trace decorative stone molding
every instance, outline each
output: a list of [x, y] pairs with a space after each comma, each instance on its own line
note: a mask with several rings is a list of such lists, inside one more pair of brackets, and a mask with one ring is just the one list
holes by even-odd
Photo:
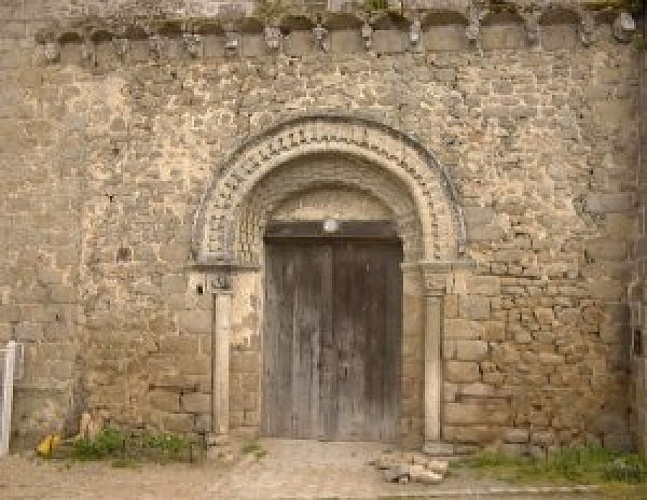
[[197, 263], [235, 264], [236, 249], [236, 227], [237, 214], [251, 189], [272, 170], [296, 158], [323, 153], [335, 153], [349, 156], [367, 162], [397, 178], [406, 188], [414, 202], [422, 228], [423, 256], [425, 260], [450, 260], [461, 256], [464, 251], [466, 237], [464, 220], [453, 183], [447, 172], [433, 154], [412, 137], [383, 123], [361, 116], [323, 113], [299, 116], [278, 123], [241, 145], [217, 171], [222, 172], [208, 188], [196, 212], [193, 227], [193, 254]]
[[614, 21], [612, 26], [614, 38], [621, 43], [627, 43], [631, 41], [636, 30], [636, 23], [632, 16], [626, 12], [621, 12]]
[[[404, 186], [395, 180], [392, 175], [376, 167], [346, 160], [343, 165], [330, 165], [324, 160], [306, 159], [306, 163], [296, 162], [291, 165], [286, 165], [262, 179], [250, 190], [245, 202], [237, 212], [236, 249], [235, 259], [238, 264], [258, 266], [262, 260], [263, 237], [268, 220], [275, 210], [287, 200], [297, 197], [302, 193], [325, 187], [366, 194], [377, 200], [388, 209], [396, 224], [398, 237], [402, 240], [405, 262], [418, 262], [422, 254], [422, 229], [416, 213], [416, 205]], [[303, 174], [306, 167], [307, 175]]]
[[[90, 56], [90, 45], [103, 43], [112, 37], [115, 57], [125, 60], [131, 39], [141, 41], [142, 35], [147, 36], [151, 47], [150, 56], [155, 59], [177, 56], [176, 52], [165, 50], [164, 41], [157, 33], [164, 33], [170, 43], [173, 36], [191, 58], [210, 57], [201, 49], [207, 45], [201, 43], [204, 37], [212, 37], [222, 44], [220, 33], [224, 32], [224, 52], [228, 55], [240, 55], [246, 25], [262, 24], [267, 48], [271, 51], [281, 50], [283, 30], [293, 31], [294, 12], [278, 11], [267, 17], [246, 13], [238, 9], [218, 9], [217, 17], [193, 17], [189, 19], [147, 19], [143, 27], [140, 19], [106, 18], [77, 18], [68, 20], [66, 26], [60, 23], [45, 27], [35, 35], [40, 48], [44, 53], [46, 43], [87, 44], [82, 50], [87, 56], [79, 61], [83, 63], [95, 58]], [[535, 2], [506, 2], [504, 6], [480, 0], [442, 2], [442, 10], [427, 2], [407, 3], [396, 11], [391, 9], [386, 12], [402, 21], [391, 30], [406, 30], [410, 49], [414, 51], [425, 51], [423, 41], [425, 32], [439, 25], [435, 16], [442, 15], [455, 25], [457, 19], [464, 18], [466, 26], [465, 34], [471, 45], [480, 49], [483, 28], [482, 21], [488, 15], [504, 8], [506, 12], [517, 15], [524, 20], [528, 44], [535, 49], [540, 47], [540, 36], [548, 36], [545, 27], [564, 18], [577, 25], [578, 37], [585, 46], [592, 44], [596, 36], [596, 19], [608, 23], [617, 12], [612, 28], [614, 38], [621, 43], [627, 43], [635, 30], [635, 22], [629, 13], [607, 6], [604, 16], [596, 16], [597, 11], [587, 9], [586, 4], [563, 0], [556, 0], [546, 4]], [[314, 41], [313, 47], [320, 52], [329, 52], [332, 30], [356, 26], [367, 50], [373, 48], [374, 20], [362, 9], [351, 9], [342, 13], [320, 12], [316, 15], [304, 12], [300, 17], [307, 18], [311, 29], [302, 24], [295, 30], [310, 29]], [[60, 61], [58, 57], [41, 57], [46, 64]], [[176, 27], [171, 32], [165, 31], [170, 23]], [[223, 54], [216, 49], [212, 54]]]

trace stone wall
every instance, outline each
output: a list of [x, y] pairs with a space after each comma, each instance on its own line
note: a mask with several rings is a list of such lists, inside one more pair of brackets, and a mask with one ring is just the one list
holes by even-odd
[[[631, 426], [633, 438], [638, 448], [643, 455], [647, 455], [647, 355], [645, 351], [647, 345], [644, 339], [647, 326], [647, 309], [645, 304], [647, 296], [646, 283], [645, 279], [647, 268], [646, 210], [647, 190], [647, 54], [643, 51], [637, 64], [641, 71], [637, 111], [640, 118], [639, 146], [636, 177], [637, 185], [637, 240], [634, 242], [632, 256], [634, 263], [632, 278], [628, 288], [631, 307], [631, 370], [632, 374], [631, 395], [632, 410]], [[647, 24], [643, 24], [643, 36], [647, 35], [646, 29]]]
[[[89, 46], [58, 28], [45, 18], [86, 15], [102, 2], [2, 2], [0, 60], [3, 91], [0, 96], [0, 170], [3, 181], [0, 252], [0, 340], [15, 339], [26, 344], [25, 378], [17, 385], [15, 434], [27, 440], [74, 422], [81, 409], [96, 409], [120, 424], [157, 426], [171, 431], [205, 433], [211, 426], [213, 300], [189, 266], [193, 215], [218, 165], [238, 144], [284, 116], [313, 110], [352, 110], [395, 124], [435, 154], [454, 180], [467, 222], [469, 269], [451, 272], [445, 297], [443, 438], [467, 446], [499, 443], [511, 449], [536, 452], [564, 443], [600, 443], [612, 447], [629, 447], [627, 260], [637, 218], [634, 208], [639, 115], [635, 110], [639, 75], [634, 45], [616, 43], [606, 18], [599, 17], [594, 44], [582, 44], [581, 28], [570, 15], [543, 25], [541, 46], [528, 43], [522, 20], [499, 15], [484, 23], [475, 44], [465, 37], [465, 21], [449, 16], [423, 26], [421, 44], [411, 47], [409, 27], [375, 29], [368, 52], [358, 27], [337, 27], [326, 34], [327, 48], [315, 43], [310, 29], [295, 27], [278, 52], [267, 48], [262, 32], [241, 32], [236, 51], [227, 50], [227, 32], [204, 32], [199, 52], [189, 53], [181, 33], [169, 31], [161, 47], [134, 35], [123, 54], [112, 36], [95, 32]], [[260, 352], [256, 317], [234, 326], [239, 335], [232, 348], [230, 415], [233, 427], [257, 428]], [[418, 380], [412, 387], [411, 442], [421, 441], [422, 386]], [[258, 298], [258, 284], [239, 279], [233, 308], [251, 309]], [[403, 347], [421, 372], [419, 337]]]

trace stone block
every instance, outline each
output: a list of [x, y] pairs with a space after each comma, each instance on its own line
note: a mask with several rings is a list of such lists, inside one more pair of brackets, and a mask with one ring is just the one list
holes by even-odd
[[483, 340], [490, 341], [501, 341], [505, 340], [506, 336], [506, 329], [505, 322], [501, 321], [486, 321], [482, 323], [483, 328], [483, 332], [482, 336]]
[[503, 434], [503, 438], [506, 443], [517, 443], [517, 444], [529, 442], [529, 432], [527, 429], [517, 428], [510, 428], [505, 430]]
[[180, 394], [176, 392], [161, 390], [152, 390], [148, 395], [148, 400], [153, 408], [162, 411], [176, 413], [180, 412]]
[[540, 324], [544, 324], [551, 325], [555, 318], [554, 310], [549, 307], [538, 307], [534, 309], [533, 313], [536, 320]]
[[175, 414], [166, 414], [161, 418], [163, 430], [170, 432], [187, 434], [190, 433], [195, 432], [195, 418], [194, 414], [179, 413]]
[[387, 53], [387, 54], [404, 52], [407, 46], [406, 38], [406, 34], [398, 30], [375, 30], [373, 34], [372, 50], [378, 53]]
[[482, 337], [484, 330], [483, 324], [476, 321], [471, 321], [464, 319], [446, 319], [444, 326], [444, 335], [446, 339], [478, 339]]
[[465, 36], [465, 27], [462, 25], [433, 25], [423, 32], [423, 43], [426, 49], [430, 51], [458, 51], [467, 48], [467, 40]]
[[331, 32], [331, 51], [334, 53], [361, 53], [365, 51], [364, 44], [362, 39], [358, 30], [336, 30]]
[[480, 381], [481, 375], [478, 363], [474, 362], [456, 361], [446, 361], [444, 371], [444, 379], [449, 382], [464, 383]]
[[196, 392], [183, 394], [181, 395], [181, 407], [183, 411], [188, 413], [209, 414], [211, 413], [211, 399], [210, 395]]
[[467, 294], [475, 294], [495, 296], [500, 295], [501, 291], [500, 284], [500, 278], [493, 276], [473, 276], [467, 276]]
[[459, 297], [459, 314], [461, 318], [472, 320], [481, 320], [490, 318], [490, 300], [488, 297], [476, 295], [464, 295]]
[[526, 46], [526, 38], [524, 29], [522, 25], [518, 23], [498, 23], [482, 27], [481, 40], [483, 50], [509, 49], [518, 49]]
[[593, 240], [588, 243], [586, 249], [586, 253], [589, 258], [596, 260], [604, 260], [619, 261], [624, 260], [627, 256], [627, 243], [622, 240], [616, 240], [605, 238], [600, 238], [602, 239]]
[[191, 333], [206, 334], [211, 333], [212, 323], [212, 312], [209, 310], [188, 310], [179, 312], [179, 324], [181, 332], [190, 334]]
[[500, 431], [498, 427], [487, 425], [476, 425], [456, 426], [448, 425], [443, 427], [443, 436], [446, 440], [454, 443], [469, 444], [477, 444], [482, 445], [493, 442], [499, 437]]
[[183, 355], [175, 357], [177, 365], [177, 367], [183, 375], [208, 375], [211, 371], [211, 358], [205, 355], [196, 355]]
[[506, 403], [499, 404], [487, 403], [446, 403], [443, 407], [443, 413], [444, 421], [449, 425], [459, 426], [462, 425], [484, 425], [489, 424], [506, 425], [510, 419], [509, 410]]
[[613, 302], [618, 302], [623, 298], [625, 291], [622, 282], [613, 280], [602, 279], [588, 282], [587, 287], [592, 298]]
[[462, 361], [480, 361], [486, 359], [488, 356], [489, 351], [487, 342], [479, 340], [455, 340], [453, 341], [455, 352], [455, 359]]
[[187, 278], [185, 275], [177, 274], [168, 275], [162, 276], [161, 291], [163, 294], [170, 293], [178, 293], [183, 292], [187, 290]]
[[599, 213], [622, 212], [632, 210], [635, 205], [635, 200], [632, 193], [592, 193], [587, 196], [587, 208], [590, 212]]
[[14, 336], [16, 341], [21, 342], [33, 342], [42, 340], [44, 337], [44, 328], [42, 323], [35, 323], [21, 322], [14, 325]]

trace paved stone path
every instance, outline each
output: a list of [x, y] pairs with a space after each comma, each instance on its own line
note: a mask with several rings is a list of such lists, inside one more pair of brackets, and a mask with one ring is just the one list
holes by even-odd
[[440, 486], [402, 485], [384, 483], [379, 472], [366, 463], [378, 456], [384, 445], [372, 443], [325, 443], [319, 442], [263, 439], [260, 444], [267, 452], [266, 456], [258, 460], [252, 456], [247, 456], [233, 466], [226, 467], [209, 462], [197, 465], [173, 464], [165, 465], [145, 464], [135, 469], [117, 469], [106, 463], [92, 463], [68, 464], [56, 461], [50, 462], [14, 456], [0, 461], [0, 499], [92, 500], [117, 499], [121, 500], [240, 499], [336, 498], [361, 499], [408, 497], [479, 499], [490, 498], [539, 499], [590, 499], [598, 497], [590, 491], [581, 494], [561, 493], [556, 489], [542, 493], [526, 490], [507, 495], [504, 485], [476, 479], [466, 471], [455, 473]]

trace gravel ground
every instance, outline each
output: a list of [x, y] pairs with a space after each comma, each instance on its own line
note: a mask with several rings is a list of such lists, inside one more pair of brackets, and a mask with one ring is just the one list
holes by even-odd
[[590, 491], [580, 494], [531, 491], [504, 491], [505, 485], [474, 478], [468, 471], [461, 470], [448, 477], [442, 485], [432, 486], [386, 484], [376, 469], [367, 463], [378, 456], [384, 445], [372, 443], [325, 443], [319, 442], [264, 439], [259, 442], [268, 453], [262, 459], [246, 456], [230, 466], [207, 461], [199, 464], [142, 464], [132, 468], [115, 468], [108, 462], [90, 463], [69, 463], [62, 461], [47, 461], [19, 456], [14, 456], [0, 460], [0, 499], [93, 500], [116, 499], [158, 500], [197, 499], [341, 498], [420, 497], [475, 499], [479, 498], [550, 499], [590, 499], [599, 497]]

